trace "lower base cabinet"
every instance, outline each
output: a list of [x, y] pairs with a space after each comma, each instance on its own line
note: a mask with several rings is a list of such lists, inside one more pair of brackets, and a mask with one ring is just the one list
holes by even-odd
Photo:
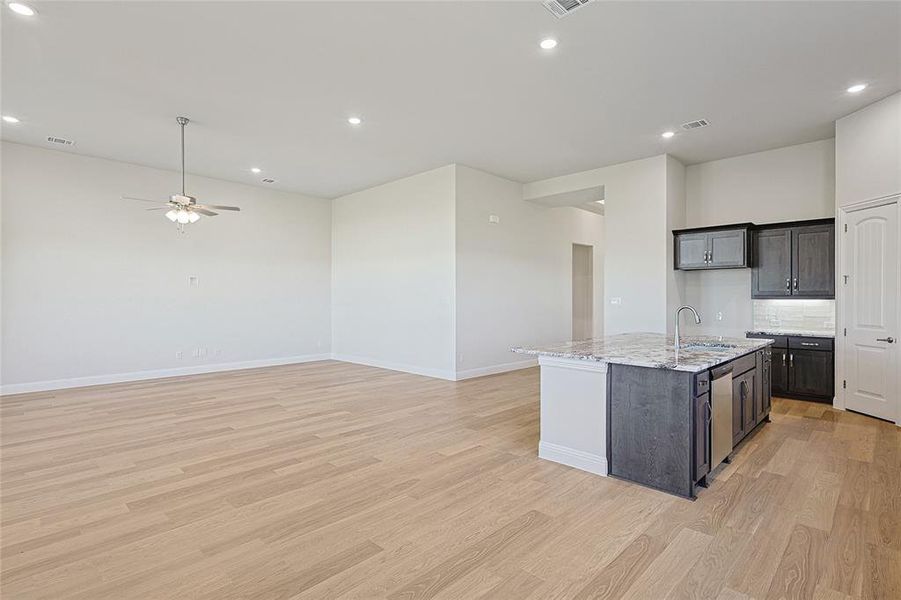
[[800, 395], [820, 397], [831, 401], [834, 394], [834, 361], [833, 352], [812, 350], [789, 350], [789, 393]]
[[759, 334], [747, 334], [751, 338], [768, 338], [776, 340], [771, 352], [770, 374], [771, 380], [771, 395], [828, 403], [832, 402], [834, 395], [834, 363], [833, 340], [829, 338], [820, 338], [796, 336], [782, 336]]
[[732, 430], [733, 438], [733, 446], [737, 444], [763, 421], [768, 417], [771, 406], [771, 352], [770, 347], [756, 352], [753, 363], [749, 364], [745, 361], [735, 360], [734, 365], [743, 365], [744, 372], [733, 373], [733, 426]]

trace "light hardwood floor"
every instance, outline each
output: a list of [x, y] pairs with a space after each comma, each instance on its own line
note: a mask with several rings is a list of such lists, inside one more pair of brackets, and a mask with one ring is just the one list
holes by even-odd
[[620, 481], [595, 476], [535, 458], [538, 438], [538, 370], [534, 369], [455, 383], [336, 362], [316, 363], [2, 398], [2, 544], [0, 572], [3, 599], [139, 599], [438, 598], [446, 599], [645, 598], [822, 598], [901, 598], [901, 431], [893, 425], [813, 403], [776, 400], [772, 422], [738, 450], [736, 459], [694, 503]]

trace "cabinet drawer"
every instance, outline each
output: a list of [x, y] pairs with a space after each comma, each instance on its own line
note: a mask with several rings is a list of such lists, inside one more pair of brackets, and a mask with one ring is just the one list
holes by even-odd
[[752, 353], [733, 360], [733, 378], [747, 371], [756, 367], [756, 352], [752, 352]]
[[833, 351], [834, 340], [830, 338], [796, 337], [788, 337], [788, 348], [791, 349]]

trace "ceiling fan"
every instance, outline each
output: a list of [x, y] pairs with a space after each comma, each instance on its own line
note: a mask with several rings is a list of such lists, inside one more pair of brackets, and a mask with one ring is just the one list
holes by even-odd
[[208, 204], [198, 204], [195, 197], [186, 194], [185, 189], [185, 127], [189, 122], [188, 118], [181, 116], [175, 118], [181, 129], [181, 167], [182, 185], [181, 194], [171, 195], [168, 201], [146, 199], [123, 196], [122, 199], [164, 204], [164, 206], [150, 208], [146, 210], [162, 210], [169, 209], [164, 215], [171, 221], [176, 223], [182, 232], [184, 225], [198, 221], [201, 215], [213, 217], [219, 214], [210, 209], [233, 211], [240, 211], [240, 207]]

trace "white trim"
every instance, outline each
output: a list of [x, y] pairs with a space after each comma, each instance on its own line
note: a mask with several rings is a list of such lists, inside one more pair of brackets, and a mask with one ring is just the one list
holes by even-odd
[[588, 359], [583, 359], [559, 357], [544, 355], [539, 355], [539, 365], [589, 371], [601, 373], [606, 373], [608, 363], [603, 361], [599, 361]]
[[851, 212], [867, 209], [894, 203], [901, 200], [901, 194], [891, 194], [886, 196], [871, 199], [839, 207], [842, 211]]
[[32, 382], [24, 383], [0, 385], [0, 395], [6, 395], [45, 391], [148, 380], [218, 372], [295, 364], [327, 360], [331, 359], [331, 354], [317, 354], [226, 363], [212, 364], [166, 369], [141, 371]]
[[456, 374], [451, 370], [446, 370], [430, 368], [425, 368], [414, 365], [384, 361], [378, 359], [335, 353], [330, 356], [334, 360], [357, 364], [413, 374], [453, 381], [456, 381]]
[[539, 458], [555, 462], [591, 473], [603, 476], [608, 476], [608, 467], [606, 457], [543, 441], [540, 441], [538, 454]]
[[513, 371], [530, 368], [538, 366], [538, 361], [531, 357], [530, 359], [495, 365], [464, 370], [456, 372], [456, 380], [462, 380]]

